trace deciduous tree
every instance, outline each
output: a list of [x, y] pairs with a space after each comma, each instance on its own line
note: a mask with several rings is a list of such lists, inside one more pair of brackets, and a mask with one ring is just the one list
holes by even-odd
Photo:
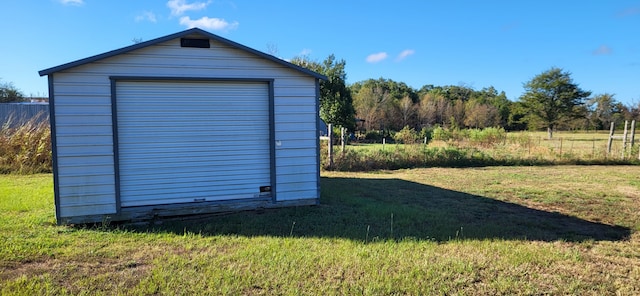
[[594, 128], [599, 129], [604, 129], [608, 128], [609, 124], [614, 120], [613, 116], [616, 108], [616, 102], [612, 94], [605, 93], [596, 95], [587, 102], [589, 108], [590, 114], [588, 118], [591, 124]]
[[591, 95], [591, 92], [583, 90], [572, 80], [570, 73], [554, 67], [534, 77], [524, 85], [525, 91], [524, 95], [520, 99], [523, 107], [526, 113], [526, 121], [533, 121], [538, 120], [546, 126], [549, 138], [552, 138], [554, 129], [559, 123], [577, 115], [577, 106], [583, 105], [585, 98]]
[[446, 111], [450, 106], [449, 102], [441, 95], [436, 93], [428, 92], [422, 96], [418, 109], [418, 115], [420, 122], [422, 126], [429, 126], [437, 124], [444, 125], [445, 121], [445, 117]]
[[410, 125], [411, 122], [414, 117], [416, 108], [414, 105], [413, 101], [407, 96], [403, 97], [398, 103], [398, 112], [401, 118], [401, 122], [402, 126], [405, 126]]
[[0, 80], [0, 103], [4, 103], [19, 102], [24, 101], [24, 96], [12, 83], [8, 82], [1, 82]]
[[346, 85], [346, 71], [345, 73], [346, 60], [341, 60], [337, 61], [334, 55], [330, 54], [322, 63], [311, 61], [305, 57], [296, 57], [292, 59], [292, 63], [309, 69], [327, 76], [328, 80], [320, 82], [320, 116], [325, 122], [344, 127], [350, 130], [355, 130], [355, 121], [352, 95], [350, 90]]
[[500, 121], [500, 116], [497, 108], [493, 106], [486, 104], [481, 103], [477, 100], [471, 100], [466, 103], [465, 117], [464, 124], [469, 127], [478, 128], [495, 127], [499, 125]]
[[380, 128], [381, 125], [379, 121], [382, 115], [382, 107], [389, 98], [389, 94], [380, 87], [376, 87], [372, 88], [368, 87], [361, 87], [354, 97], [354, 106], [356, 114], [359, 118], [364, 120], [364, 126], [365, 130]]

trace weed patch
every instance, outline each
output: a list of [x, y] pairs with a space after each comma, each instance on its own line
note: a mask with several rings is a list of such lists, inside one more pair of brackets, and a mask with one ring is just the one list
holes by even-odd
[[32, 119], [25, 124], [17, 127], [10, 127], [8, 124], [0, 127], [0, 173], [4, 174], [9, 173], [31, 174], [32, 173], [47, 173], [52, 171], [51, 135], [48, 123], [37, 119]]
[[324, 170], [351, 171], [394, 170], [408, 168], [448, 167], [518, 166], [581, 165], [619, 165], [640, 164], [637, 156], [637, 145], [621, 158], [621, 147], [613, 144], [611, 153], [606, 152], [606, 135], [602, 134], [557, 133], [558, 139], [552, 140], [543, 139], [539, 134], [524, 132], [508, 134], [502, 128], [451, 130], [435, 127], [432, 132], [432, 141], [428, 143], [417, 143], [417, 132], [407, 128], [395, 134], [396, 144], [368, 144], [358, 143], [346, 146], [345, 152], [336, 150], [332, 167], [328, 164], [326, 142], [321, 146], [321, 165]]

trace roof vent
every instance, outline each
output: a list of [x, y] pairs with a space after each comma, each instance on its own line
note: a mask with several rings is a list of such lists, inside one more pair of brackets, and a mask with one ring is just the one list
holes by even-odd
[[202, 48], [210, 48], [210, 46], [209, 39], [203, 39], [185, 38], [181, 38], [181, 47]]

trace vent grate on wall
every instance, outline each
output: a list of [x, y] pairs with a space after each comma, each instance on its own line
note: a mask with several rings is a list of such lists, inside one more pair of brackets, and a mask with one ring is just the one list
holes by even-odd
[[181, 47], [202, 48], [210, 48], [210, 46], [209, 39], [203, 39], [185, 38], [181, 38]]

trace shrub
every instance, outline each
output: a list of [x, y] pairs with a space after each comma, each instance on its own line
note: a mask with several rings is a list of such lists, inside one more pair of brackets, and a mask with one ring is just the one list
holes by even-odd
[[434, 131], [435, 127], [423, 127], [419, 133], [420, 140], [421, 139], [425, 139], [426, 137], [426, 141], [425, 144], [427, 144], [432, 140], [433, 134], [433, 129]]
[[489, 147], [498, 144], [502, 143], [506, 138], [506, 131], [502, 128], [495, 128], [491, 127], [480, 130], [481, 129], [472, 129], [468, 131], [469, 135], [468, 137], [471, 143], [477, 145], [485, 147]]
[[394, 140], [398, 143], [410, 144], [414, 144], [419, 141], [419, 136], [417, 132], [413, 128], [409, 128], [409, 126], [405, 126], [403, 129], [394, 134]]
[[432, 139], [434, 140], [445, 141], [452, 139], [452, 133], [447, 129], [445, 129], [439, 126], [437, 126], [437, 127], [433, 129], [432, 135]]
[[377, 142], [381, 142], [383, 137], [383, 134], [380, 132], [375, 130], [371, 130], [366, 132], [364, 138], [366, 141]]

